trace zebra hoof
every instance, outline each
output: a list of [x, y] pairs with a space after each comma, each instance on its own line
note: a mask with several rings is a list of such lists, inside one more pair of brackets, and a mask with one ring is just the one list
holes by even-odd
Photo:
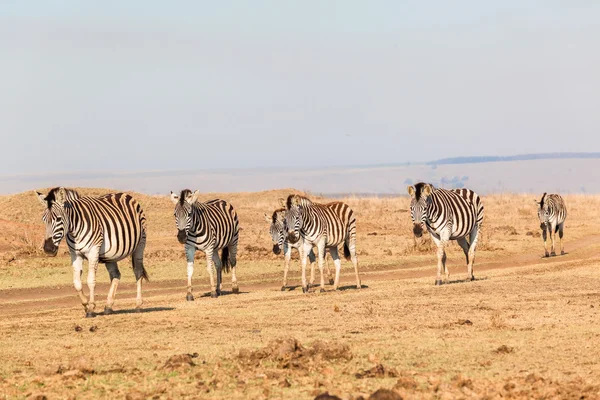
[[287, 290], [285, 289], [287, 289], [285, 285], [281, 287], [281, 291], [283, 292]]
[[136, 307], [134, 310], [135, 313], [140, 313], [142, 312], [142, 308], [140, 307]]
[[235, 286], [237, 287], [233, 287], [232, 289], [232, 293], [237, 294], [239, 293], [239, 287]]
[[219, 295], [217, 291], [211, 291], [211, 298], [217, 298]]
[[114, 314], [114, 312], [112, 308], [107, 306], [105, 306], [103, 315], [109, 315]]
[[334, 285], [334, 279], [330, 278], [329, 280], [329, 284], [332, 285]]
[[95, 318], [96, 316], [97, 315], [93, 312], [86, 312], [86, 318]]
[[546, 252], [545, 255], [546, 258], [550, 257], [549, 253]]
[[309, 289], [309, 288], [308, 284], [307, 286], [303, 286], [302, 289], [303, 293], [308, 293]]
[[469, 280], [471, 281], [475, 281], [475, 277], [473, 276], [471, 276]]
[[442, 281], [443, 280], [439, 279], [435, 281], [435, 285], [437, 286], [442, 285]]
[[321, 288], [320, 288], [319, 292], [321, 293], [325, 293], [325, 289]]
[[563, 251], [561, 251], [561, 255], [565, 255], [565, 252]]
[[194, 296], [190, 293], [188, 293], [186, 297], [186, 301], [194, 301]]
[[557, 255], [556, 254], [555, 252], [551, 252], [551, 254], [549, 254], [553, 257]]

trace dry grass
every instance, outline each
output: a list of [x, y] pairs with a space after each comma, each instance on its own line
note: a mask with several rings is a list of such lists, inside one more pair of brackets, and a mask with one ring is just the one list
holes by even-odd
[[[480, 281], [433, 287], [435, 256], [428, 237], [416, 243], [411, 234], [408, 199], [350, 198], [344, 200], [357, 212], [360, 265], [364, 289], [304, 295], [297, 290], [283, 293], [275, 288], [281, 279], [282, 258], [274, 256], [262, 213], [271, 211], [288, 190], [257, 193], [219, 194], [237, 208], [243, 229], [240, 240], [239, 278], [242, 295], [185, 302], [185, 263], [181, 246], [176, 243], [171, 202], [165, 197], [135, 195], [144, 207], [150, 225], [146, 264], [155, 285], [168, 280], [181, 280], [181, 291], [167, 293], [147, 285], [145, 306], [150, 312], [139, 314], [123, 313], [87, 321], [73, 291], [71, 306], [51, 309], [52, 299], [36, 308], [28, 306], [27, 299], [0, 299], [0, 398], [23, 398], [40, 394], [53, 398], [291, 398], [308, 399], [326, 391], [346, 399], [366, 398], [380, 387], [392, 389], [406, 398], [600, 398], [600, 354], [595, 343], [600, 336], [597, 256], [592, 244], [575, 246], [594, 232], [600, 217], [600, 196], [565, 196], [569, 212], [565, 233], [567, 256], [548, 261], [540, 259], [543, 249], [532, 195], [499, 195], [485, 196], [486, 220], [474, 270]], [[0, 289], [59, 285], [70, 286], [71, 272], [65, 252], [53, 260], [39, 255], [35, 242], [43, 233], [38, 202], [31, 193], [0, 198], [0, 220], [4, 232], [0, 239]], [[452, 245], [447, 256], [458, 278], [465, 276], [464, 257], [459, 247]], [[116, 310], [127, 310], [135, 305], [124, 287], [117, 299]], [[206, 289], [206, 271], [199, 260], [197, 280], [200, 293]], [[342, 275], [352, 282], [350, 263], [343, 262]], [[244, 290], [251, 283], [265, 282], [273, 286]], [[123, 268], [123, 282], [133, 282], [130, 268]], [[289, 281], [298, 280], [296, 260]], [[99, 271], [99, 281], [107, 282], [106, 272]], [[409, 279], [392, 280], [404, 272]], [[84, 191], [98, 195], [103, 190]]]

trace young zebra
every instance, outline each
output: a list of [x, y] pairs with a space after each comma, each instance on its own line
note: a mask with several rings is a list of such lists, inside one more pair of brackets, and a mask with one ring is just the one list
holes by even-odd
[[[325, 251], [328, 247], [336, 269], [334, 284], [334, 290], [338, 290], [341, 265], [337, 247], [343, 243], [345, 259], [351, 259], [355, 270], [357, 288], [361, 289], [356, 251], [356, 222], [352, 209], [347, 205], [341, 202], [333, 202], [325, 204], [314, 203], [306, 197], [295, 195], [289, 195], [286, 202], [285, 226], [288, 232], [288, 241], [292, 244], [299, 242], [302, 249], [302, 254], [307, 254], [313, 246], [317, 246], [317, 254], [320, 273], [320, 291], [324, 291], [324, 278], [323, 271]], [[302, 257], [302, 284], [303, 292], [308, 292], [308, 287], [306, 280], [306, 257]]]
[[[538, 206], [538, 217], [540, 221], [540, 225], [544, 242], [545, 257], [555, 256], [555, 235], [558, 231], [561, 249], [561, 255], [564, 255], [564, 245], [562, 240], [563, 236], [564, 223], [567, 216], [567, 210], [564, 202], [561, 196], [557, 194], [550, 194], [544, 193], [540, 201], [535, 200]], [[548, 232], [552, 243], [551, 246], [551, 253], [549, 254], [547, 246], [547, 232]]]
[[484, 216], [484, 208], [480, 198], [476, 193], [468, 189], [456, 189], [450, 190], [435, 188], [432, 184], [420, 183], [413, 186], [408, 186], [408, 192], [411, 197], [410, 211], [413, 223], [413, 232], [416, 237], [421, 237], [423, 233], [423, 226], [426, 226], [438, 248], [438, 266], [435, 284], [440, 286], [442, 282], [441, 276], [443, 267], [447, 281], [449, 277], [449, 272], [446, 265], [446, 258], [445, 247], [450, 240], [456, 240], [463, 250], [467, 261], [468, 278], [474, 281], [473, 266], [475, 253], [479, 232], [481, 228]]
[[[232, 206], [224, 200], [217, 199], [202, 203], [198, 202], [199, 191], [192, 192], [186, 189], [178, 196], [171, 191], [171, 199], [175, 206], [174, 215], [178, 232], [177, 237], [179, 242], [185, 245], [185, 251], [187, 262], [188, 285], [186, 298], [189, 302], [194, 300], [191, 280], [194, 267], [194, 255], [197, 249], [205, 252], [211, 287], [211, 297], [216, 298], [221, 294], [222, 286], [222, 268], [228, 273], [231, 268], [232, 276], [232, 290], [234, 294], [239, 292], [235, 270], [238, 239], [239, 235], [239, 224], [237, 214]], [[221, 260], [219, 259], [218, 252], [222, 248]]]
[[[37, 198], [46, 209], [42, 218], [46, 226], [44, 250], [48, 255], [56, 256], [61, 239], [66, 236], [74, 272], [73, 277], [75, 288], [86, 311], [86, 317], [95, 317], [95, 288], [98, 263], [105, 264], [112, 282], [108, 294], [104, 314], [110, 314], [115, 300], [117, 288], [121, 277], [117, 262], [128, 256], [132, 257], [133, 268], [137, 283], [137, 293], [136, 310], [140, 311], [142, 303], [142, 279], [149, 279], [143, 264], [143, 255], [146, 242], [146, 220], [142, 209], [138, 202], [129, 195], [122, 193], [109, 194], [101, 197], [81, 197], [74, 191], [60, 187], [53, 189], [45, 196], [36, 191]], [[89, 298], [83, 294], [81, 279], [84, 258], [89, 262], [87, 283], [89, 290]]]
[[[299, 241], [293, 244], [289, 243], [286, 239], [286, 234], [284, 226], [286, 208], [281, 208], [274, 211], [271, 217], [264, 213], [265, 221], [271, 225], [269, 230], [273, 244], [273, 253], [279, 255], [283, 248], [284, 254], [284, 270], [283, 283], [281, 291], [285, 291], [287, 287], [287, 278], [291, 257], [292, 248], [297, 249], [300, 254], [300, 257], [304, 257], [301, 252], [302, 248]], [[315, 274], [314, 276], [316, 258], [312, 247], [308, 255], [311, 266], [310, 287], [314, 284]], [[326, 272], [330, 285], [334, 284], [329, 268], [328, 263], [326, 263]]]

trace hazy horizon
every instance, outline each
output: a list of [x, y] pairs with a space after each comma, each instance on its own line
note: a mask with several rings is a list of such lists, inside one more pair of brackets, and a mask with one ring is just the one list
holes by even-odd
[[0, 158], [0, 176], [72, 171], [76, 173], [276, 167], [318, 168], [324, 166], [391, 164], [463, 156], [594, 151], [599, 149], [600, 114], [596, 112], [600, 97], [600, 49], [600, 3], [543, 1], [487, 3], [474, 1], [441, 2], [349, 1], [318, 2], [238, 1], [219, 2], [95, 1], [69, 1], [5, 2], [0, 9], [0, 130], [5, 150]]

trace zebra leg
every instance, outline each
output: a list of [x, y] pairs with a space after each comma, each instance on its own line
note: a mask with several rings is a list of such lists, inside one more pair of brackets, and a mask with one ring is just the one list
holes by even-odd
[[319, 269], [320, 273], [320, 292], [325, 292], [324, 271], [325, 247], [325, 241], [321, 240], [319, 244], [317, 244], [318, 262]]
[[473, 269], [476, 247], [478, 243], [479, 234], [480, 226], [475, 226], [471, 232], [470, 237], [469, 243], [470, 241], [468, 256], [468, 266], [467, 264], [468, 280], [475, 280]]
[[558, 231], [560, 242], [561, 251], [561, 255], [563, 255], [565, 254], [564, 249], [563, 236], [564, 222], [559, 225], [559, 231]]
[[544, 224], [544, 228], [542, 231], [542, 236], [544, 243], [545, 257], [549, 257], [549, 253], [547, 247], [547, 230], [545, 225]]
[[[326, 254], [325, 255], [325, 270], [328, 281], [330, 285], [334, 285], [335, 282], [333, 277], [332, 276], [331, 271], [329, 267], [329, 263]], [[331, 253], [330, 254], [331, 256]]]
[[350, 253], [350, 255], [351, 261], [354, 267], [355, 272], [356, 284], [357, 289], [361, 289], [361, 281], [359, 276], [358, 267], [358, 261], [357, 257], [355, 241], [355, 237], [351, 235], [351, 237], [348, 241], [348, 249]]
[[187, 264], [187, 290], [186, 301], [193, 301], [194, 299], [192, 287], [192, 277], [194, 270], [194, 256], [196, 251], [195, 247], [186, 245], [185, 249]]
[[84, 309], [87, 309], [88, 299], [83, 292], [81, 277], [83, 270], [83, 258], [71, 252], [71, 256], [73, 269], [73, 280], [75, 289], [77, 292]]
[[552, 256], [556, 256], [555, 247], [555, 232], [556, 228], [555, 228], [554, 224], [551, 224], [549, 228], [549, 234], [551, 241], [551, 251], [550, 255]]
[[307, 257], [303, 255], [308, 254], [309, 251], [312, 251], [312, 244], [308, 243], [305, 243], [300, 246], [302, 247], [301, 254], [301, 263], [302, 269], [301, 267], [302, 281], [302, 287], [303, 293], [307, 293], [309, 288], [308, 283], [307, 285], [306, 275]]
[[229, 246], [228, 248], [229, 252], [229, 256], [228, 257], [231, 269], [232, 279], [232, 293], [239, 293], [239, 287], [237, 281], [236, 271], [237, 257], [237, 242], [234, 244]]
[[[308, 256], [311, 268], [311, 274], [309, 286], [313, 286], [314, 284], [315, 277], [316, 257], [313, 249], [311, 248], [309, 254], [308, 252]], [[306, 257], [306, 254], [301, 256]]]
[[214, 252], [213, 251], [212, 260], [212, 261], [216, 271], [216, 292], [217, 296], [220, 296], [222, 291], [222, 264], [218, 254], [218, 250]]
[[434, 242], [437, 246], [437, 255], [438, 261], [436, 278], [435, 285], [442, 285], [442, 271], [445, 265], [445, 242], [432, 235], [431, 236]]
[[341, 265], [341, 261], [339, 256], [339, 252], [337, 246], [335, 247], [331, 247], [330, 250], [330, 254], [333, 260], [335, 268], [334, 290], [336, 290], [339, 288], [339, 284]]
[[[287, 276], [288, 274], [291, 257], [292, 247], [285, 241], [283, 245], [284, 255], [284, 268], [283, 281], [281, 289], [281, 291], [285, 291], [287, 287]], [[302, 252], [300, 248], [298, 249], [300, 256], [301, 258], [302, 256]]]
[[95, 317], [95, 293], [96, 277], [97, 269], [99, 261], [99, 247], [93, 247], [89, 252], [87, 256], [88, 260], [88, 274], [87, 283], [89, 291], [89, 298], [86, 311], [86, 318]]
[[207, 270], [209, 274], [211, 290], [211, 297], [214, 298], [218, 297], [217, 288], [216, 284], [215, 283], [216, 267], [213, 263], [213, 250], [209, 248], [206, 252]]
[[134, 273], [136, 280], [137, 291], [136, 296], [136, 311], [139, 312], [141, 311], [141, 307], [143, 303], [142, 296], [142, 280], [144, 279], [148, 280], [147, 274], [144, 267], [143, 262], [143, 256], [145, 248], [146, 242], [146, 237], [144, 232], [138, 245], [133, 252], [132, 257], [132, 261]]
[[109, 291], [107, 297], [106, 305], [104, 310], [104, 314], [107, 315], [114, 313], [112, 308], [115, 300], [117, 288], [120, 281], [121, 275], [116, 262], [106, 262], [106, 268], [108, 272], [111, 283]]

